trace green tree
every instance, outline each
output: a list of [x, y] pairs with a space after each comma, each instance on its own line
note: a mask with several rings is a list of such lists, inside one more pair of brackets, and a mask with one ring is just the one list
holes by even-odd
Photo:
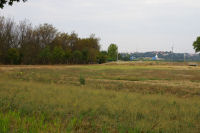
[[108, 57], [108, 53], [105, 51], [101, 51], [98, 56], [97, 59], [99, 64], [105, 63], [106, 62]]
[[10, 48], [8, 51], [7, 55], [8, 63], [13, 64], [20, 64], [20, 54], [18, 49], [14, 48]]
[[194, 41], [193, 46], [196, 52], [200, 52], [200, 37], [197, 37], [196, 41]]
[[118, 48], [116, 44], [111, 44], [108, 49], [108, 60], [113, 61], [117, 61], [118, 52]]
[[42, 64], [49, 64], [51, 57], [51, 52], [49, 47], [48, 46], [43, 49], [41, 51], [39, 55], [40, 61], [41, 59]]
[[[20, 0], [6, 0], [0, 0], [0, 8], [3, 8], [6, 3], [7, 5], [7, 3], [12, 6], [13, 4], [13, 2], [20, 2]], [[24, 2], [28, 0], [21, 0], [22, 1]]]
[[77, 50], [73, 52], [73, 63], [80, 64], [82, 61], [82, 53], [78, 50]]
[[58, 64], [64, 63], [63, 62], [65, 54], [64, 50], [60, 47], [58, 47], [56, 46], [53, 50], [52, 56], [53, 62], [53, 63]]
[[89, 57], [89, 53], [88, 49], [84, 49], [82, 52], [82, 59], [85, 64], [88, 63]]
[[68, 63], [70, 63], [71, 55], [72, 57], [71, 52], [70, 50], [66, 50], [65, 52], [64, 59], [64, 63], [70, 64]]

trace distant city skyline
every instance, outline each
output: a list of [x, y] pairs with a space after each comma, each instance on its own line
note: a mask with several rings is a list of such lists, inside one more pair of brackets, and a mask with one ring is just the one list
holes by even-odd
[[120, 52], [129, 52], [166, 51], [171, 51], [171, 47], [174, 46], [174, 52], [183, 53], [195, 53], [192, 46], [193, 41], [200, 35], [200, 1], [196, 0], [123, 0], [71, 0], [59, 0], [59, 2], [54, 0], [29, 0], [25, 3], [16, 3], [12, 6], [7, 6], [2, 10], [0, 10], [0, 15], [13, 18], [17, 21], [26, 19], [35, 25], [46, 23], [53, 24], [60, 31], [69, 33], [74, 31], [80, 35], [80, 37], [86, 37], [94, 33], [97, 37], [101, 38], [100, 44], [102, 45], [102, 49], [106, 50], [110, 43], [114, 43], [118, 45]]

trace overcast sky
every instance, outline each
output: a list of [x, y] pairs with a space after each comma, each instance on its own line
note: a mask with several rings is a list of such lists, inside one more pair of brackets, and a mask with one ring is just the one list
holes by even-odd
[[194, 53], [192, 45], [193, 42], [200, 33], [200, 0], [29, 0], [25, 3], [15, 3], [12, 7], [6, 6], [2, 11], [0, 8], [0, 15], [7, 17], [11, 17], [18, 21], [26, 19], [30, 20], [35, 25], [46, 22], [52, 24], [61, 31], [66, 32], [70, 32], [74, 31], [78, 33], [80, 37], [86, 37], [93, 33], [102, 40], [100, 41], [102, 49], [106, 49], [110, 43], [115, 43], [118, 45], [121, 52], [133, 52], [137, 51], [141, 52], [148, 51], [169, 51], [173, 45], [175, 52], [185, 52]]

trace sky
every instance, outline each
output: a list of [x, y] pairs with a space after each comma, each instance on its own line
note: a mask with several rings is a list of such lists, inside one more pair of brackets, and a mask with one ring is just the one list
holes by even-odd
[[79, 34], [80, 37], [87, 37], [91, 34], [94, 34], [102, 40], [100, 42], [102, 50], [106, 50], [111, 43], [117, 44], [120, 52], [135, 52], [158, 51], [170, 51], [174, 46], [174, 52], [189, 53], [194, 53], [192, 44], [198, 36], [200, 36], [200, 0], [29, 0], [25, 3], [16, 3], [12, 6], [6, 6], [2, 11], [0, 8], [0, 15], [13, 18], [16, 22], [26, 19], [30, 21], [34, 25], [45, 23], [53, 24], [59, 31], [71, 33], [73, 31]]

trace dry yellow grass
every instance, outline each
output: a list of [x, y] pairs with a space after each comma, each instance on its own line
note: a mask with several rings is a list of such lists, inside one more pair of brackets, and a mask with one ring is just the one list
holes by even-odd
[[[196, 133], [200, 132], [200, 67], [190, 67], [183, 65], [176, 66], [174, 65], [125, 65], [120, 65], [106, 64], [104, 65], [75, 65], [67, 66], [63, 65], [59, 66], [0, 66], [0, 132], [84, 132], [123, 132], [137, 133], [146, 132], [169, 132]], [[86, 85], [80, 85], [79, 80], [80, 75], [84, 76], [86, 80]]]

